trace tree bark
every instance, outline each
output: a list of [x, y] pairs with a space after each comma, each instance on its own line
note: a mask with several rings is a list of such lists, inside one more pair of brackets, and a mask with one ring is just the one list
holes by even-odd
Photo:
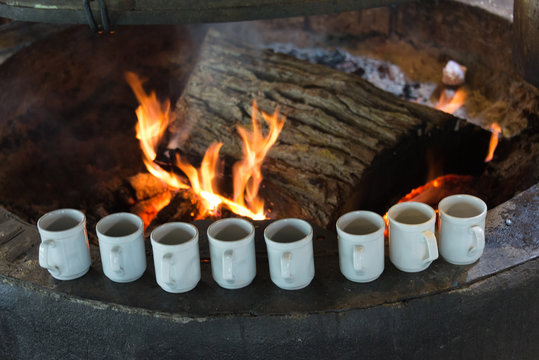
[[199, 60], [175, 109], [176, 119], [170, 130], [179, 136], [170, 142], [171, 147], [179, 147], [182, 153], [190, 157], [201, 157], [212, 142], [219, 141], [224, 143], [221, 152], [228, 164], [241, 158], [241, 141], [236, 129], [236, 124], [250, 128], [252, 102], [256, 99], [261, 110], [271, 114], [279, 106], [279, 113], [286, 115], [286, 122], [278, 140], [269, 153], [263, 167], [265, 187], [262, 191], [272, 217], [294, 216], [307, 219], [321, 226], [327, 226], [339, 216], [343, 206], [357, 189], [365, 171], [380, 153], [390, 151], [410, 136], [428, 137], [432, 132], [441, 131], [450, 132], [472, 126], [440, 111], [402, 100], [373, 86], [356, 75], [340, 72], [321, 65], [312, 64], [289, 56], [243, 45], [210, 30], [201, 49]]

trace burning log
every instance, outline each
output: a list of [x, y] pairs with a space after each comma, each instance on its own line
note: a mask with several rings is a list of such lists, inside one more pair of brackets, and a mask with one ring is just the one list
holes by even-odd
[[470, 194], [478, 196], [484, 195], [476, 190], [477, 179], [475, 177], [466, 175], [455, 175], [449, 174], [437, 178], [413, 190], [401, 199], [398, 203], [409, 201], [421, 202], [427, 204], [436, 209], [437, 209], [438, 203], [445, 197], [456, 194]]
[[146, 227], [162, 208], [166, 206], [170, 201], [173, 195], [167, 185], [157, 178], [148, 173], [139, 173], [126, 179], [115, 191], [117, 198], [121, 200], [122, 205], [129, 208], [129, 211], [139, 215], [142, 219]]
[[264, 197], [269, 200], [274, 217], [281, 213], [308, 219], [322, 226], [327, 226], [336, 218], [342, 204], [349, 203], [358, 187], [363, 175], [378, 154], [393, 150], [399, 142], [419, 134], [428, 135], [439, 130], [448, 133], [471, 126], [445, 113], [420, 105], [404, 101], [371, 85], [356, 75], [343, 73], [324, 66], [313, 64], [285, 55], [249, 47], [226, 38], [214, 31], [210, 31], [202, 47], [199, 60], [175, 109], [176, 120], [171, 126], [172, 133], [182, 134], [181, 140], [171, 139], [171, 147], [179, 146], [182, 154], [198, 159], [212, 142], [222, 142], [221, 154], [235, 160], [241, 158], [241, 141], [236, 129], [237, 124], [249, 128], [252, 100], [256, 99], [264, 112], [272, 112], [277, 106], [288, 119], [276, 144], [270, 151], [264, 165]]
[[128, 178], [127, 180], [130, 186], [134, 192], [134, 200], [137, 202], [150, 199], [163, 193], [168, 192], [168, 186], [160, 180], [154, 176], [148, 173], [140, 173]]
[[141, 217], [144, 223], [147, 235], [157, 226], [172, 219], [180, 219], [183, 221], [190, 221], [195, 219], [197, 204], [197, 200], [195, 195], [187, 189], [170, 189], [168, 185], [160, 179], [149, 173], [139, 173], [128, 178], [116, 191], [124, 206], [129, 207], [129, 211], [136, 214]]
[[[172, 219], [185, 221], [189, 222], [195, 219], [197, 205], [196, 204], [197, 200], [194, 194], [186, 190], [182, 190], [173, 194], [172, 196], [162, 210], [155, 214], [156, 216], [151, 218], [151, 222], [147, 223], [146, 232], [148, 234], [156, 227], [164, 223], [168, 222]], [[142, 206], [141, 209], [145, 209]]]

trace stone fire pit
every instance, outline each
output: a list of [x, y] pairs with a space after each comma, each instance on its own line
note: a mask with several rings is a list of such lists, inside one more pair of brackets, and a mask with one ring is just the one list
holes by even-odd
[[[127, 284], [114, 283], [103, 275], [97, 246], [91, 245], [92, 265], [88, 274], [77, 280], [57, 281], [38, 265], [39, 236], [36, 229], [3, 209], [0, 213], [0, 351], [4, 358], [26, 358], [39, 354], [39, 358], [176, 358], [180, 355], [189, 358], [270, 358], [282, 356], [307, 359], [334, 356], [345, 358], [364, 354], [370, 358], [424, 358], [431, 357], [452, 359], [464, 357], [533, 358], [539, 350], [538, 335], [539, 242], [537, 220], [539, 209], [539, 186], [535, 185], [511, 200], [489, 211], [486, 222], [486, 248], [479, 261], [469, 266], [456, 266], [439, 259], [423, 272], [412, 274], [400, 272], [386, 259], [386, 269], [379, 279], [369, 284], [358, 284], [346, 280], [339, 271], [336, 234], [315, 228], [315, 278], [309, 287], [299, 291], [284, 291], [274, 286], [270, 279], [262, 232], [267, 222], [256, 222], [257, 275], [251, 286], [238, 290], [223, 290], [212, 280], [210, 263], [202, 261], [202, 280], [193, 291], [183, 294], [168, 294], [156, 285], [152, 257], [148, 255], [148, 269], [140, 280]], [[208, 245], [205, 231], [210, 221], [199, 221], [194, 224], [200, 229], [201, 259], [208, 259]]]
[[[185, 28], [166, 27], [124, 28], [113, 38], [96, 39], [84, 29], [13, 24], [25, 30], [9, 49], [1, 42], [0, 62], [16, 54], [0, 67], [5, 89], [0, 92], [4, 120], [0, 120], [0, 155], [6, 176], [0, 177], [3, 193], [0, 210], [0, 358], [217, 358], [416, 358], [504, 358], [533, 359], [539, 354], [539, 239], [538, 235], [539, 193], [537, 158], [538, 90], [514, 76], [509, 46], [510, 40], [510, 11], [496, 10], [505, 20], [482, 16], [482, 10], [459, 3], [445, 2], [410, 4], [369, 12], [351, 31], [345, 24], [359, 14], [351, 13], [325, 18], [278, 20], [262, 24], [274, 32], [263, 32], [267, 42], [277, 42], [290, 32], [283, 24], [297, 29], [297, 43], [317, 42], [305, 34], [327, 25], [337, 32], [350, 30], [355, 37], [368, 39], [363, 46], [368, 47], [374, 33], [406, 44], [408, 32], [419, 43], [429, 43], [431, 32], [438, 37], [424, 59], [438, 59], [431, 53], [457, 57], [470, 67], [470, 85], [477, 101], [491, 95], [492, 114], [506, 120], [504, 136], [492, 165], [483, 165], [492, 195], [486, 222], [486, 246], [483, 256], [471, 266], [454, 266], [439, 258], [424, 272], [411, 274], [398, 271], [386, 257], [385, 272], [373, 283], [359, 284], [346, 280], [339, 271], [336, 233], [331, 225], [324, 229], [314, 224], [315, 278], [309, 287], [298, 291], [283, 291], [271, 283], [262, 231], [269, 221], [256, 221], [257, 276], [250, 286], [237, 290], [224, 290], [212, 280], [206, 231], [212, 220], [194, 221], [199, 230], [202, 278], [196, 289], [184, 294], [168, 294], [156, 285], [150, 243], [146, 242], [148, 268], [142, 278], [130, 284], [116, 284], [104, 276], [95, 236], [95, 222], [112, 211], [133, 211], [118, 199], [127, 177], [144, 172], [132, 122], [137, 104], [122, 76], [128, 70], [151, 75], [149, 87], [179, 99], [201, 40], [196, 33], [204, 26]], [[57, 281], [38, 265], [39, 237], [35, 223], [40, 214], [58, 207], [77, 207], [87, 213], [92, 261], [89, 273], [77, 280]], [[383, 199], [373, 191], [364, 196], [373, 198], [368, 207], [383, 212], [401, 189]], [[389, 179], [391, 154], [372, 171], [383, 170], [368, 188], [380, 187], [380, 180]], [[461, 20], [455, 13], [442, 10], [458, 7], [467, 27], [455, 29], [456, 37], [438, 28], [450, 29]], [[241, 24], [217, 25], [228, 34], [247, 33]], [[495, 84], [489, 93], [481, 93], [483, 84]], [[499, 44], [482, 35], [498, 33]], [[167, 210], [155, 222], [170, 221]], [[422, 53], [408, 44], [403, 48], [412, 53]], [[482, 36], [467, 36], [478, 26]], [[417, 18], [433, 20], [428, 22], [413, 21]], [[510, 109], [501, 117], [499, 109]], [[404, 161], [399, 166], [411, 170]], [[132, 46], [131, 35], [139, 46]], [[76, 146], [84, 151], [69, 151]]]

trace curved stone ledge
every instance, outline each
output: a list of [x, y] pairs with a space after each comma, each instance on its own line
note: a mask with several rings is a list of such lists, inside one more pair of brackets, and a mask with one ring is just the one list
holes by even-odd
[[[536, 220], [538, 212], [538, 184], [487, 213], [486, 250], [479, 261], [469, 266], [455, 266], [438, 259], [426, 270], [417, 274], [400, 273], [386, 260], [386, 268], [380, 279], [368, 284], [356, 284], [345, 279], [339, 272], [335, 234], [319, 229], [315, 230], [315, 278], [310, 286], [300, 291], [280, 291], [270, 280], [261, 232], [265, 224], [257, 223], [257, 277], [249, 287], [238, 290], [223, 290], [212, 280], [209, 262], [202, 261], [202, 282], [192, 291], [185, 294], [167, 294], [155, 284], [152, 257], [148, 258], [148, 269], [141, 280], [128, 284], [115, 284], [102, 274], [97, 248], [92, 247], [93, 264], [89, 273], [79, 280], [56, 281], [36, 263], [39, 240], [36, 228], [3, 211], [0, 218], [0, 353], [24, 358], [37, 351], [55, 358], [70, 354], [76, 357], [145, 357], [206, 356], [213, 358], [244, 356], [265, 358], [287, 354], [307, 358], [319, 355], [349, 357], [362, 353], [376, 357], [384, 356], [422, 358], [436, 354], [446, 359], [475, 354], [482, 358], [487, 356], [528, 358], [537, 353], [539, 345], [535, 340], [538, 334], [539, 242]], [[207, 255], [207, 240], [202, 235], [200, 245], [203, 260]], [[203, 235], [209, 221], [195, 223]]]

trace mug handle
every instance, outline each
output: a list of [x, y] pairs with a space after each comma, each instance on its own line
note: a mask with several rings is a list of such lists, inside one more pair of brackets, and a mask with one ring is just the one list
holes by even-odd
[[281, 261], [281, 276], [285, 281], [290, 282], [292, 281], [291, 270], [291, 260], [292, 256], [291, 252], [286, 252], [282, 254]]
[[116, 246], [111, 249], [110, 256], [110, 262], [112, 269], [112, 271], [118, 274], [119, 275], [123, 275], [124, 271], [121, 265], [121, 250], [120, 246]]
[[479, 226], [475, 225], [470, 228], [470, 229], [474, 235], [474, 243], [470, 248], [468, 251], [468, 257], [473, 257], [477, 255], [475, 254], [482, 252], [485, 246], [485, 237], [483, 229]]
[[167, 253], [163, 255], [161, 265], [161, 280], [165, 283], [170, 286], [172, 286], [175, 284], [175, 280], [172, 278], [171, 273], [171, 269], [174, 264], [173, 265], [172, 259], [172, 255], [171, 253]]
[[354, 245], [353, 256], [353, 266], [355, 271], [358, 272], [363, 272], [364, 268], [363, 263], [363, 255], [364, 247], [361, 245], [356, 245], [355, 247]]
[[55, 265], [49, 264], [48, 260], [48, 256], [49, 248], [56, 248], [56, 244], [53, 240], [48, 240], [41, 242], [39, 249], [39, 265], [44, 268], [48, 269], [51, 273], [52, 274], [57, 276], [61, 274], [59, 267]]
[[234, 281], [233, 270], [233, 250], [228, 250], [223, 253], [223, 262], [222, 260], [223, 268], [223, 279], [229, 282], [230, 282]]
[[437, 244], [435, 235], [431, 231], [427, 230], [423, 232], [424, 240], [425, 240], [427, 247], [427, 257], [422, 261], [425, 263], [432, 261], [438, 258], [439, 255], [438, 252]]

